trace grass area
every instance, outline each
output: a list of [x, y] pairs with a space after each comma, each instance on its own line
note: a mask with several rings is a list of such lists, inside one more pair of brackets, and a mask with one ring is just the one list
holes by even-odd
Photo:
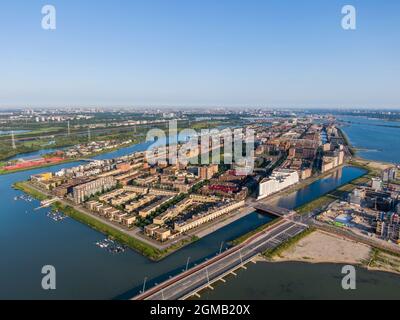
[[12, 186], [16, 189], [26, 193], [35, 198], [41, 201], [49, 199], [47, 196], [30, 187], [26, 182], [17, 182]]
[[269, 227], [281, 221], [283, 219], [281, 218], [277, 218], [249, 232], [231, 241], [230, 244], [234, 245], [234, 246], [238, 245], [242, 243], [248, 239], [256, 234], [265, 230]]
[[371, 256], [371, 260], [369, 263], [368, 267], [372, 269], [378, 269], [384, 271], [399, 273], [400, 273], [400, 255], [390, 252], [385, 251], [378, 249], [374, 248], [373, 247]]
[[296, 244], [302, 239], [314, 232], [317, 229], [313, 228], [310, 228], [305, 230], [301, 233], [289, 239], [278, 246], [263, 253], [263, 254], [266, 258], [271, 260], [272, 258], [276, 256], [280, 256], [283, 252], [287, 250]]
[[302, 215], [310, 213], [314, 211], [319, 208], [322, 208], [332, 203], [338, 199], [328, 194], [320, 197], [296, 209], [297, 213], [298, 213]]

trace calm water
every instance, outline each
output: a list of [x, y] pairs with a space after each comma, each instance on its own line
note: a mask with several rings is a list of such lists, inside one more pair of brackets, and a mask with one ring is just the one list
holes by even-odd
[[346, 117], [339, 117], [340, 120], [351, 122], [349, 126], [342, 127], [344, 131], [349, 138], [352, 144], [357, 148], [362, 149], [367, 149], [358, 152], [358, 155], [366, 159], [396, 163], [400, 163], [400, 122], [389, 121], [385, 121], [377, 119], [373, 119], [362, 117], [348, 116]]
[[[254, 213], [229, 225], [157, 263], [152, 262], [131, 250], [119, 255], [113, 255], [97, 247], [95, 243], [105, 236], [71, 219], [56, 223], [46, 216], [47, 209], [36, 211], [32, 210], [39, 205], [37, 201], [25, 202], [21, 200], [15, 201], [13, 197], [22, 194], [10, 187], [14, 182], [24, 180], [32, 174], [50, 170], [46, 168], [17, 173], [0, 177], [0, 251], [2, 255], [0, 263], [0, 298], [5, 299], [15, 298], [26, 299], [106, 299], [131, 297], [141, 290], [144, 278], [147, 278], [148, 287], [182, 271], [189, 256], [192, 265], [216, 254], [219, 250], [222, 242], [227, 242], [269, 221], [272, 218]], [[304, 191], [304, 196], [297, 198], [299, 202], [321, 195], [322, 190], [327, 190], [354, 178], [358, 174], [363, 174], [356, 168], [344, 168], [341, 174], [334, 176], [328, 181], [321, 181], [320, 189], [316, 185], [310, 192]], [[57, 290], [50, 292], [41, 290], [41, 267], [49, 264], [55, 266], [57, 271]], [[141, 150], [148, 145], [143, 144], [117, 151], [99, 158], [113, 157]], [[78, 163], [52, 167], [50, 171], [56, 171], [65, 166], [74, 166]], [[329, 183], [329, 189], [321, 188]], [[278, 272], [275, 277], [280, 277]]]
[[308, 299], [328, 299], [332, 300], [339, 299], [347, 300], [356, 299], [400, 299], [400, 276], [378, 272], [371, 272], [361, 268], [357, 268], [356, 277], [357, 290], [342, 290], [341, 283], [343, 276], [341, 272], [343, 265], [325, 264], [310, 264], [294, 262], [276, 263], [260, 262], [255, 265], [249, 264], [248, 269], [239, 271], [236, 278], [231, 277], [226, 283], [219, 283], [214, 291], [208, 290], [202, 293], [201, 299], [206, 300], [218, 299], [249, 300]]
[[307, 187], [300, 190], [292, 193], [280, 199], [273, 204], [275, 204], [281, 207], [289, 209], [294, 209], [307, 203], [317, 198], [322, 195], [326, 194], [334, 190], [339, 186], [346, 184], [351, 181], [365, 174], [367, 172], [362, 169], [354, 167], [345, 167], [339, 169], [335, 171], [331, 174], [311, 184]]

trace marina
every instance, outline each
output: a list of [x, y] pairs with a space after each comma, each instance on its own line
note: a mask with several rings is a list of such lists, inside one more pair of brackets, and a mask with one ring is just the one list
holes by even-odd
[[60, 222], [68, 218], [66, 215], [58, 211], [51, 211], [47, 213], [47, 217], [48, 217], [55, 221], [56, 222]]
[[108, 238], [101, 241], [96, 242], [96, 244], [99, 248], [104, 249], [108, 252], [115, 254], [117, 254], [122, 253], [126, 251], [127, 247], [122, 245], [115, 241], [111, 239]]
[[23, 194], [22, 195], [16, 196], [14, 197], [14, 201], [19, 201], [32, 202], [34, 200], [31, 196]]

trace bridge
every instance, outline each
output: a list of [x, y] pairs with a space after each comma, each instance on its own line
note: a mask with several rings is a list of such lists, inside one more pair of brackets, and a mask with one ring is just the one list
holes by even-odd
[[206, 288], [213, 289], [213, 283], [220, 281], [225, 282], [224, 276], [231, 274], [235, 275], [236, 269], [246, 269], [246, 264], [254, 259], [255, 256], [265, 251], [276, 247], [282, 243], [295, 236], [307, 229], [307, 225], [290, 220], [280, 219], [278, 222], [253, 236], [241, 244], [230, 249], [207, 261], [174, 277], [144, 292], [133, 298], [135, 300], [169, 300], [186, 299], [192, 296], [199, 296], [198, 292]]
[[280, 207], [273, 206], [258, 202], [252, 205], [252, 207], [258, 211], [268, 214], [273, 215], [280, 217], [289, 217], [294, 215], [295, 213], [296, 212]]

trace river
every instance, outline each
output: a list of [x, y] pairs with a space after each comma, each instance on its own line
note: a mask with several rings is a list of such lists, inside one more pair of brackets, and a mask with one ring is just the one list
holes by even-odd
[[[77, 162], [69, 164], [0, 176], [0, 199], [2, 203], [0, 213], [0, 250], [2, 257], [0, 264], [0, 276], [1, 282], [0, 299], [101, 299], [128, 298], [137, 294], [142, 288], [145, 279], [148, 288], [182, 271], [190, 256], [190, 267], [216, 254], [223, 242], [226, 249], [227, 242], [271, 220], [271, 217], [253, 213], [180, 250], [174, 254], [159, 262], [152, 262], [132, 250], [128, 250], [121, 254], [111, 254], [97, 247], [94, 243], [105, 238], [103, 235], [72, 219], [56, 222], [46, 216], [48, 209], [33, 211], [40, 204], [36, 201], [14, 200], [14, 197], [23, 194], [11, 188], [13, 182], [25, 180], [32, 174], [47, 171], [56, 171], [64, 167], [77, 166]], [[362, 174], [359, 168], [344, 167], [340, 173], [324, 179], [298, 192], [298, 196], [289, 197], [291, 205], [311, 200], [334, 188], [349, 181]], [[57, 272], [57, 289], [53, 291], [44, 291], [41, 287], [41, 268], [45, 265], [53, 265]], [[147, 148], [148, 144], [140, 144], [97, 157], [106, 158], [120, 156]], [[273, 277], [280, 278], [279, 271]]]
[[342, 128], [348, 137], [352, 145], [356, 148], [360, 149], [357, 153], [357, 155], [363, 158], [371, 160], [395, 163], [400, 163], [400, 148], [397, 147], [400, 145], [400, 122], [382, 120], [363, 117], [349, 116], [338, 117], [337, 119], [350, 123]]

